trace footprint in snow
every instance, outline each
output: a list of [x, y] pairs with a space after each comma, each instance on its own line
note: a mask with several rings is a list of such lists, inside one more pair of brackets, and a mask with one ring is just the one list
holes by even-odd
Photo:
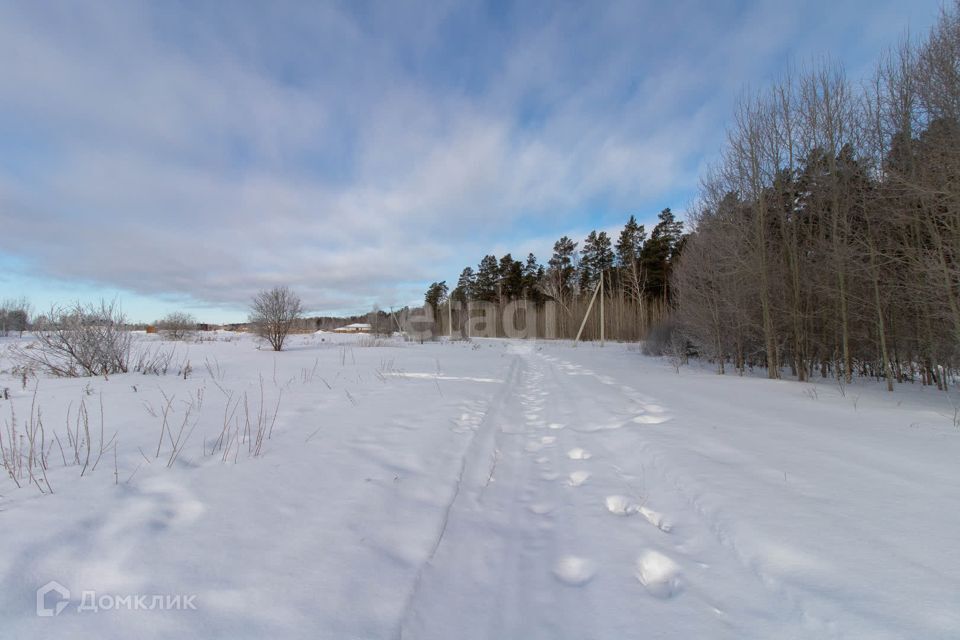
[[606, 497], [605, 502], [606, 507], [611, 514], [622, 516], [629, 516], [636, 512], [637, 508], [627, 497], [620, 495], [614, 495]]
[[645, 587], [650, 594], [656, 597], [666, 599], [674, 596], [682, 590], [681, 573], [679, 566], [671, 559], [665, 555], [653, 550], [647, 550], [638, 557], [636, 565], [636, 577]]
[[554, 510], [554, 506], [549, 504], [543, 503], [535, 503], [530, 505], [529, 505], [528, 509], [533, 513], [537, 515], [546, 515], [550, 513]]
[[550, 423], [548, 428], [555, 430], [559, 430], [565, 428], [565, 425], [560, 423]]
[[577, 447], [570, 450], [567, 453], [568, 458], [575, 460], [585, 460], [591, 458], [591, 454], [587, 451], [581, 448]]
[[606, 497], [605, 502], [606, 507], [610, 513], [620, 516], [628, 516], [639, 513], [651, 524], [667, 534], [671, 531], [672, 525], [665, 519], [663, 515], [653, 510], [641, 505], [637, 505], [628, 498], [621, 495], [614, 495]]
[[637, 424], [660, 424], [669, 421], [669, 417], [661, 415], [640, 415], [633, 418], [632, 421]]
[[670, 532], [672, 528], [670, 522], [666, 520], [662, 514], [642, 506], [639, 506], [637, 510], [649, 523], [666, 533]]
[[580, 470], [581, 471], [575, 471], [569, 474], [568, 481], [569, 486], [576, 487], [580, 486], [586, 482], [591, 475], [589, 472]]
[[559, 559], [555, 565], [553, 571], [555, 576], [562, 582], [568, 585], [575, 586], [580, 586], [585, 584], [591, 580], [595, 574], [595, 564], [590, 560], [580, 557], [571, 555], [567, 555]]

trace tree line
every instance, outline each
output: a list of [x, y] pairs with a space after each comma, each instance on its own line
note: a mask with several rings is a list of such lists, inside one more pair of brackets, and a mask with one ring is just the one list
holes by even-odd
[[[556, 303], [554, 337], [574, 337], [602, 277], [605, 309], [605, 331], [612, 339], [635, 340], [643, 338], [650, 326], [662, 321], [671, 299], [671, 271], [684, 245], [683, 224], [668, 207], [660, 212], [657, 223], [648, 235], [646, 228], [631, 215], [615, 240], [605, 231], [591, 231], [581, 243], [565, 236], [554, 242], [552, 255], [544, 266], [531, 252], [524, 260], [517, 260], [509, 253], [499, 258], [492, 254], [484, 256], [475, 267], [465, 266], [452, 290], [445, 281], [431, 283], [425, 295], [425, 304], [434, 311], [438, 329], [446, 332], [450, 316], [455, 318], [454, 325], [462, 330], [467, 320], [467, 303], [480, 302], [503, 308], [520, 299], [536, 310], [548, 302]], [[599, 318], [592, 314], [584, 335], [589, 339], [599, 333]], [[443, 309], [449, 303], [452, 311], [446, 315]]]
[[28, 328], [32, 308], [29, 302], [25, 297], [19, 298], [10, 298], [0, 301], [0, 337], [5, 337], [15, 333], [21, 336]]
[[895, 382], [918, 380], [943, 388], [958, 366], [960, 338], [960, 3], [943, 10], [929, 34], [917, 41], [905, 40], [882, 56], [870, 78], [854, 84], [840, 66], [829, 62], [786, 74], [767, 89], [741, 99], [719, 163], [704, 177], [698, 204], [689, 215], [694, 227], [671, 277], [674, 325], [696, 352], [714, 361], [719, 371], [761, 367], [774, 379], [788, 371], [802, 381], [815, 375], [836, 377], [843, 384], [859, 374], [884, 379], [891, 390]]

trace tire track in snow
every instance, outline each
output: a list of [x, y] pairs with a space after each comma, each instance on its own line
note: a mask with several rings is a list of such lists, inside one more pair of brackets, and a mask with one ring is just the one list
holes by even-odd
[[[735, 588], [747, 587], [753, 601], [774, 601], [775, 595], [733, 557], [714, 570], [696, 559], [701, 552], [717, 557], [716, 538], [669, 479], [671, 475], [642, 433], [671, 419], [669, 412], [654, 400], [586, 368], [552, 360], [531, 350], [508, 352], [513, 359], [504, 389], [491, 400], [482, 422], [463, 455], [459, 477], [432, 550], [420, 569], [398, 625], [397, 637], [423, 639], [517, 637], [616, 637], [618, 630], [641, 623], [653, 632], [680, 624], [701, 635], [719, 624], [735, 638], [716, 586], [731, 578]], [[659, 614], [651, 621], [651, 614], [667, 604], [674, 615]], [[656, 476], [636, 475], [638, 466]], [[652, 493], [645, 482], [653, 479]]]
[[559, 397], [547, 378], [542, 361], [531, 357], [532, 349], [516, 349], [506, 391], [493, 400], [477, 442], [466, 453], [457, 497], [450, 503], [443, 534], [417, 579], [417, 585], [400, 622], [398, 636], [422, 639], [523, 637], [528, 638], [566, 637], [571, 615], [584, 611], [560, 592], [577, 590], [591, 578], [589, 561], [581, 562], [558, 543], [558, 535], [572, 533], [566, 487], [555, 479], [547, 479], [552, 469], [567, 458], [548, 417], [555, 408], [553, 399]]
[[[496, 429], [495, 420], [515, 383], [520, 359], [515, 358], [511, 365], [503, 386], [491, 400], [478, 426], [468, 444], [461, 459], [461, 465], [455, 483], [453, 493], [444, 510], [436, 538], [427, 557], [418, 569], [409, 595], [400, 616], [396, 634], [396, 638], [403, 638], [405, 626], [415, 608], [417, 598], [427, 569], [432, 566], [437, 553], [443, 543], [455, 505], [466, 497], [463, 491], [465, 483], [471, 479], [468, 474], [471, 467], [477, 466], [482, 467], [483, 450], [492, 433]], [[488, 453], [494, 457], [487, 467], [486, 481], [477, 488], [478, 498], [492, 477], [498, 458], [496, 448]]]

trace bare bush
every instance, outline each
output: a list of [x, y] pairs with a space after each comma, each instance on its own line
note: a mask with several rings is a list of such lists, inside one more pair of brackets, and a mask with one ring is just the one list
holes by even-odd
[[30, 414], [24, 430], [18, 430], [17, 419], [11, 405], [10, 412], [10, 419], [4, 421], [4, 427], [0, 432], [0, 462], [12, 481], [20, 488], [25, 484], [35, 485], [43, 493], [54, 493], [47, 479], [48, 455], [53, 443], [48, 446], [40, 410], [36, 402], [36, 390], [34, 395], [30, 408]]
[[77, 304], [67, 307], [55, 306], [34, 322], [35, 342], [17, 346], [10, 351], [16, 363], [15, 371], [21, 376], [24, 387], [28, 378], [40, 372], [57, 377], [103, 376], [134, 371], [146, 374], [165, 375], [170, 367], [175, 350], [145, 346], [135, 348], [133, 336], [126, 326], [125, 318], [116, 302], [101, 302], [97, 304]]
[[687, 364], [688, 357], [689, 342], [680, 328], [670, 321], [657, 326], [652, 329], [643, 344], [643, 354], [651, 356], [666, 356], [678, 374], [681, 365]]
[[675, 327], [672, 323], [666, 322], [653, 327], [643, 342], [642, 351], [645, 355], [657, 357], [667, 355], [673, 342], [673, 335], [676, 331]]
[[[236, 463], [243, 444], [247, 445], [249, 457], [258, 457], [263, 454], [265, 440], [271, 439], [283, 397], [282, 390], [279, 391], [272, 412], [266, 403], [264, 381], [261, 375], [259, 389], [259, 403], [254, 405], [255, 414], [251, 414], [251, 402], [247, 392], [235, 398], [234, 391], [226, 392], [226, 403], [223, 416], [223, 426], [219, 435], [210, 447], [209, 456], [219, 452], [224, 463], [232, 458]], [[238, 412], [242, 404], [243, 416]]]
[[176, 352], [174, 348], [161, 348], [153, 349], [148, 346], [139, 348], [136, 354], [131, 360], [133, 363], [132, 370], [146, 375], [166, 375], [171, 366], [174, 357]]
[[286, 338], [294, 324], [302, 316], [302, 308], [300, 298], [287, 287], [283, 286], [259, 292], [253, 299], [249, 319], [255, 333], [260, 337], [268, 341], [274, 351], [281, 351]]
[[380, 337], [374, 335], [366, 334], [359, 337], [355, 344], [359, 347], [382, 347], [388, 345], [388, 341]]
[[25, 368], [45, 372], [58, 377], [100, 376], [129, 371], [132, 346], [132, 336], [125, 326], [125, 318], [116, 302], [101, 301], [98, 305], [77, 303], [69, 307], [53, 306], [46, 315], [36, 320], [34, 328], [37, 342], [14, 349], [13, 354], [19, 365]]
[[169, 314], [162, 319], [157, 321], [156, 325], [158, 329], [166, 339], [173, 340], [185, 340], [193, 336], [196, 331], [197, 323], [195, 317], [189, 313], [181, 312], [174, 312]]

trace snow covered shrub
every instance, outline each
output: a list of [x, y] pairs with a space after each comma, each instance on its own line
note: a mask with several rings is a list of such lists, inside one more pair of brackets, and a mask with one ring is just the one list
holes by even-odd
[[21, 371], [24, 378], [40, 373], [61, 377], [103, 376], [133, 371], [158, 375], [166, 374], [174, 354], [174, 350], [134, 345], [133, 335], [126, 325], [126, 320], [117, 303], [102, 301], [98, 304], [75, 304], [69, 307], [55, 306], [34, 322], [35, 341], [12, 348], [17, 373]]
[[14, 356], [20, 366], [62, 377], [96, 376], [128, 372], [132, 345], [132, 336], [125, 326], [125, 318], [115, 301], [108, 303], [102, 300], [99, 305], [78, 303], [68, 307], [54, 305], [47, 314], [37, 319], [34, 324], [35, 342], [14, 349]]

